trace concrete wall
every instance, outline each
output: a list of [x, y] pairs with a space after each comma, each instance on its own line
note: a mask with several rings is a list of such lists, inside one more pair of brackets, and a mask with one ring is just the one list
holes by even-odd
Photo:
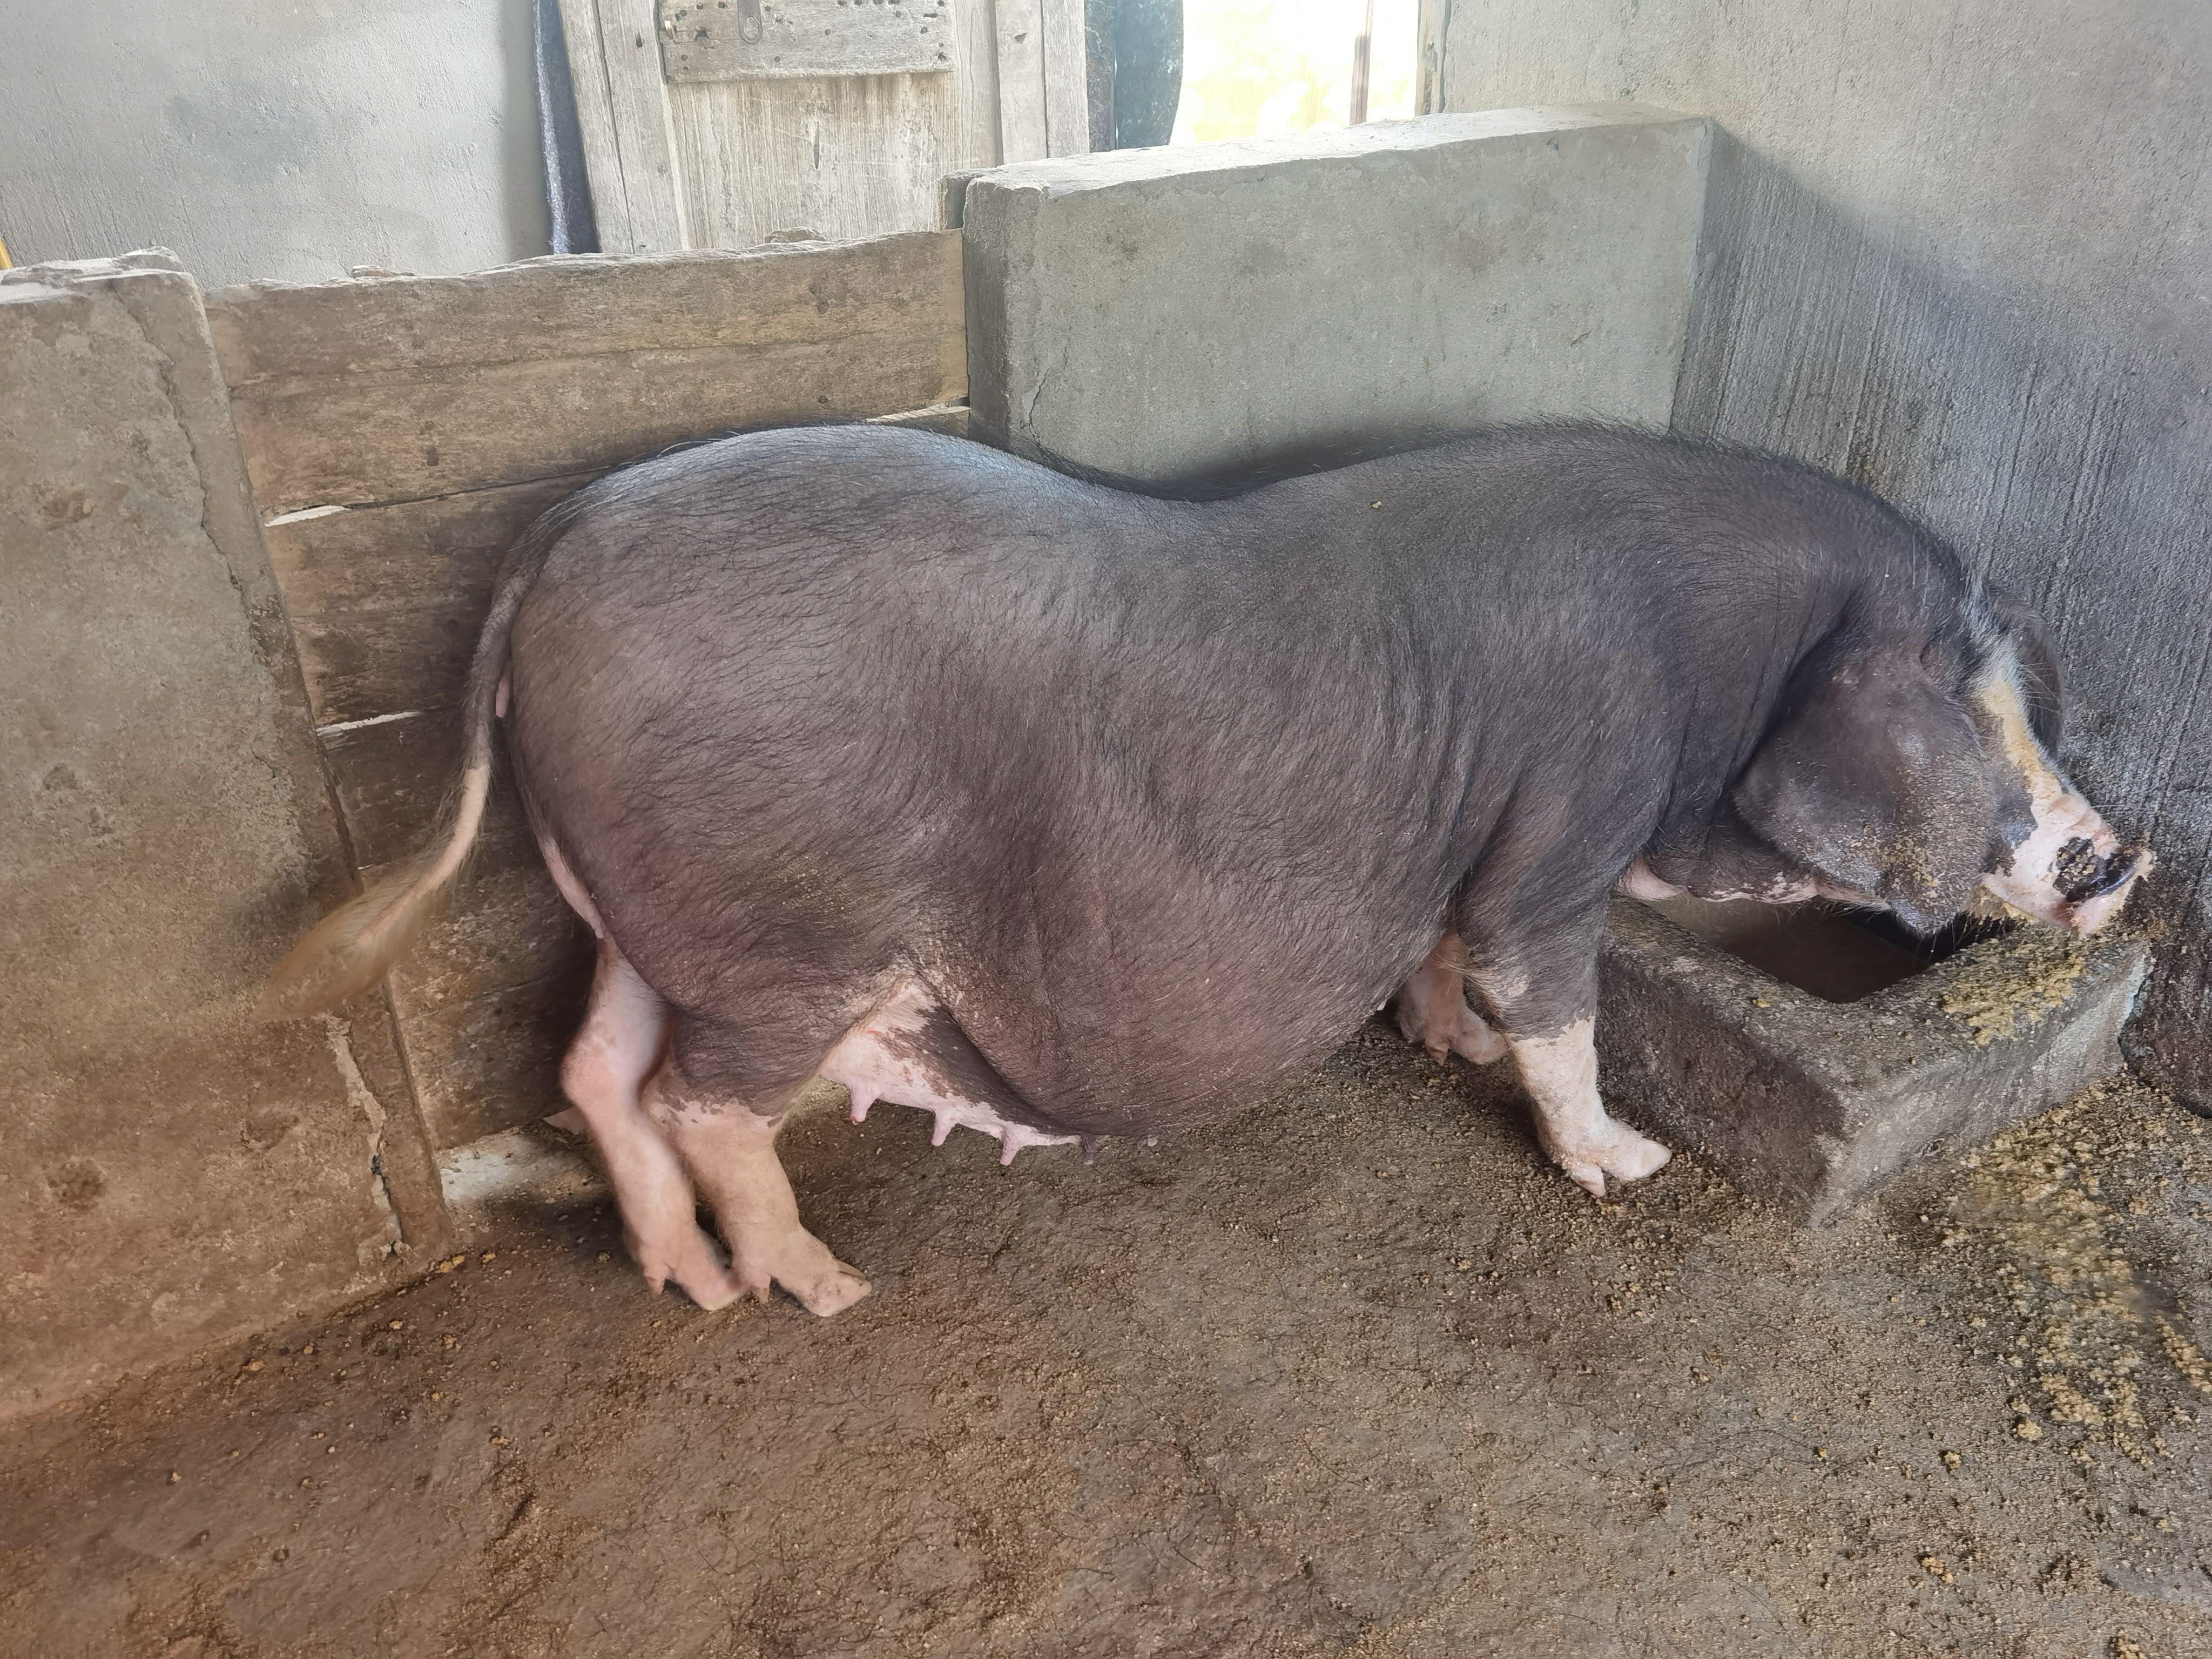
[[1018, 164], [973, 177], [958, 203], [965, 241], [970, 400], [979, 435], [1128, 475], [1157, 478], [1199, 474], [1289, 448], [1491, 422], [1587, 416], [1664, 426], [1686, 336], [1707, 149], [1707, 125], [1645, 107], [1510, 109], [1282, 137]]
[[153, 244], [173, 248], [204, 285], [253, 278], [321, 280], [359, 264], [427, 272], [471, 270], [545, 252], [549, 229], [532, 77], [532, 0], [9, 0], [0, 9], [0, 234], [16, 263], [95, 257]]
[[1635, 98], [1715, 117], [1719, 125], [1693, 324], [1674, 415], [1678, 428], [1784, 450], [1843, 470], [1920, 513], [1982, 568], [2039, 601], [2056, 626], [2076, 706], [2067, 752], [2081, 783], [2127, 830], [2148, 834], [2166, 861], [2143, 912], [2158, 932], [2156, 977], [2135, 1031], [2139, 1060], [2185, 1096], [2212, 1095], [2212, 9], [2199, 0], [1431, 0], [1424, 26], [1443, 108], [1474, 109], [1540, 100]]
[[443, 1212], [380, 996], [318, 1022], [259, 1028], [251, 1012], [267, 967], [347, 883], [334, 814], [316, 761], [298, 665], [262, 544], [198, 295], [190, 278], [146, 255], [128, 264], [21, 270], [0, 277], [0, 1416], [51, 1402], [114, 1375], [369, 1289], [444, 1241]]

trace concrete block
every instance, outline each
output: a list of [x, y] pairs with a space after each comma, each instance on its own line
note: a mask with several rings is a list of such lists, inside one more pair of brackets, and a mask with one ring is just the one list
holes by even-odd
[[252, 1014], [260, 978], [317, 911], [347, 891], [346, 869], [283, 614], [262, 545], [197, 288], [162, 255], [28, 269], [0, 277], [0, 1416], [60, 1400], [136, 1364], [161, 1360], [374, 1287], [392, 1270], [403, 1236], [434, 1244], [443, 1213], [383, 1003], [373, 997], [319, 1023], [261, 1028]]
[[1665, 427], [1686, 340], [1709, 138], [1706, 123], [1635, 105], [1444, 115], [1322, 133], [1016, 164], [969, 178], [946, 204], [964, 234], [970, 398], [978, 436], [1148, 480], [1187, 477], [1316, 442], [1574, 416]]
[[[2148, 954], [2142, 940], [2118, 935], [2082, 941], [2030, 927], [1983, 940], [1852, 1002], [1831, 1001], [1767, 972], [1635, 901], [1616, 901], [1603, 948], [1597, 1036], [1603, 1087], [1623, 1116], [1673, 1146], [1693, 1150], [1747, 1194], [1776, 1201], [1808, 1224], [1826, 1224], [1915, 1164], [1960, 1152], [2123, 1068], [2118, 1040], [2143, 981]], [[1851, 994], [1864, 985], [1830, 985], [1830, 994]]]

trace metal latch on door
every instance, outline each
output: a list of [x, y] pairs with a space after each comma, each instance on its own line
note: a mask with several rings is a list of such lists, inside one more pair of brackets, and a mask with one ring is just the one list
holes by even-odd
[[674, 82], [946, 73], [953, 70], [951, 0], [660, 0], [658, 13], [664, 78]]

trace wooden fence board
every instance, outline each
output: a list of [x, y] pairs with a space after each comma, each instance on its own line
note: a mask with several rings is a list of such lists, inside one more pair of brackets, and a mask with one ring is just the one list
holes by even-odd
[[589, 959], [589, 931], [563, 901], [541, 863], [533, 856], [527, 861], [486, 861], [468, 871], [457, 884], [452, 901], [410, 953], [400, 984], [408, 1001], [420, 1006], [445, 1006], [471, 1000], [489, 991], [529, 984], [562, 973]]
[[[447, 796], [458, 781], [461, 731], [458, 710], [433, 710], [416, 719], [371, 724], [321, 734], [324, 761], [359, 871], [364, 873], [420, 853], [437, 823]], [[536, 857], [501, 750], [474, 860], [478, 864], [507, 857]]]
[[315, 720], [319, 726], [456, 706], [498, 569], [508, 547], [533, 518], [596, 475], [589, 472], [527, 483], [359, 508], [277, 525], [264, 532], [293, 623]]
[[424, 1008], [411, 1002], [403, 979], [395, 975], [392, 1000], [406, 1045], [422, 1115], [431, 1139], [441, 1147], [453, 1146], [549, 1115], [565, 1106], [557, 1081], [560, 1056], [580, 1021], [590, 984], [590, 955], [584, 950], [571, 970], [547, 980], [496, 988], [463, 1001]]
[[1085, 155], [1091, 149], [1084, 0], [1043, 0], [1041, 9], [1044, 41], [1045, 109], [1048, 152], [1054, 157]]
[[659, 0], [658, 20], [664, 79], [671, 83], [755, 82], [808, 78], [844, 79], [906, 76], [949, 76], [953, 70], [954, 26], [948, 0], [913, 0], [904, 6], [851, 7], [843, 0], [783, 0], [745, 15], [713, 0]]
[[848, 245], [783, 244], [752, 252], [550, 258], [464, 277], [376, 277], [324, 285], [246, 284], [210, 295], [207, 305], [264, 519], [316, 507], [414, 499], [620, 465], [673, 443], [744, 426], [832, 416], [864, 416], [956, 401], [965, 394], [965, 349], [958, 234], [931, 230]]
[[[441, 910], [392, 974], [392, 1000], [425, 1122], [434, 1145], [452, 1146], [558, 1109], [556, 1070], [561, 1048], [574, 1032], [590, 976], [592, 950], [588, 931], [561, 897], [540, 860], [505, 764], [499, 767], [485, 823], [471, 858]], [[459, 734], [458, 714], [444, 709], [412, 721], [359, 728], [326, 747], [326, 760], [366, 884], [422, 848], [453, 779]]]
[[996, 26], [993, 0], [955, 0], [955, 93], [958, 106], [958, 143], [953, 159], [957, 169], [988, 168], [998, 165], [1001, 159], [999, 106], [1000, 86], [996, 50]]
[[1043, 158], [1049, 153], [1047, 112], [1045, 19], [1042, 0], [995, 0], [996, 64], [1000, 91], [1000, 158], [1006, 162]]
[[741, 252], [711, 250], [653, 254], [550, 256], [467, 275], [369, 276], [309, 285], [257, 282], [214, 290], [206, 303], [221, 315], [218, 349], [234, 392], [271, 380], [339, 378], [353, 374], [773, 343], [833, 340], [858, 331], [933, 337], [960, 319], [941, 313], [948, 282], [957, 295], [958, 239], [931, 230], [839, 244], [784, 242]]
[[666, 116], [654, 0], [559, 0], [600, 246], [621, 252], [682, 248], [691, 240], [683, 210], [673, 137]]
[[690, 83], [668, 88], [668, 112], [683, 158], [686, 210], [696, 241], [746, 247], [779, 232], [804, 229], [832, 241], [882, 231], [935, 231], [937, 181], [958, 151], [960, 109], [953, 77], [944, 74]]

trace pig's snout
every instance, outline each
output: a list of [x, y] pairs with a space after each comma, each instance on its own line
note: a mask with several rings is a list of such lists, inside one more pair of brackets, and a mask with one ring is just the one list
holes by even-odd
[[2009, 905], [2037, 919], [2083, 934], [2093, 932], [2121, 910], [2134, 884], [2154, 866], [2155, 860], [2147, 847], [2124, 848], [2087, 803], [2070, 793], [2052, 809], [2038, 812], [2038, 829], [2014, 849], [2011, 870], [1984, 876], [1984, 885]]
[[2100, 853], [2093, 845], [2070, 880], [2063, 877], [2058, 892], [2063, 903], [2058, 921], [2076, 933], [2088, 934], [2120, 911], [2136, 881], [2150, 872], [2156, 860], [2146, 846]]
[[2077, 837], [2066, 844], [2054, 862], [2054, 881], [2063, 899], [2070, 906], [2078, 906], [2116, 890], [2134, 878], [2141, 849], [2122, 849], [2102, 857], [2087, 837]]

